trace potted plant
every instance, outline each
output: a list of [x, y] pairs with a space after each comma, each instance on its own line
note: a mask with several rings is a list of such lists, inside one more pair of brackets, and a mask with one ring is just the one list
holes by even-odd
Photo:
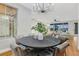
[[43, 35], [44, 37], [47, 33], [47, 29], [45, 25], [43, 23], [39, 22], [34, 26], [31, 28], [38, 32], [37, 36], [38, 40], [43, 40]]

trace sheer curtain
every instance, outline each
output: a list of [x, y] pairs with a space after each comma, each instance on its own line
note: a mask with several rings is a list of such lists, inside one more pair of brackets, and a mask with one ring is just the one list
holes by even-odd
[[14, 36], [16, 32], [16, 9], [3, 4], [0, 4], [0, 37], [10, 36]]

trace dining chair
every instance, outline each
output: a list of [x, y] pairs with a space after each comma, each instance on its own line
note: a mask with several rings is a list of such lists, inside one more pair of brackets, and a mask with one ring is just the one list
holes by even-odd
[[66, 41], [54, 47], [54, 54], [55, 56], [60, 52], [64, 51], [64, 55], [66, 55], [66, 49], [69, 45], [70, 44]]
[[34, 49], [30, 51], [29, 56], [53, 56], [53, 52], [48, 49], [49, 48], [46, 48], [42, 49]]
[[45, 50], [40, 52], [39, 55], [40, 56], [53, 56], [53, 52], [47, 49], [45, 49]]
[[33, 49], [27, 46], [24, 46], [19, 43], [18, 40], [19, 39], [25, 36], [21, 35], [20, 35], [15, 37], [16, 43], [21, 50], [21, 54], [24, 56], [26, 56], [30, 50], [31, 50]]
[[54, 56], [54, 49], [51, 49], [51, 47], [47, 48], [46, 47], [45, 52], [48, 54], [45, 56]]
[[12, 53], [16, 56], [21, 56], [22, 54], [22, 50], [16, 43], [16, 41], [14, 37], [11, 37], [7, 40], [9, 40], [10, 47], [12, 51]]
[[22, 53], [21, 48], [17, 47], [14, 47], [14, 45], [10, 44], [10, 47], [12, 51], [13, 55], [18, 56], [22, 56]]
[[59, 37], [60, 42], [61, 40], [60, 44], [61, 44], [69, 40], [68, 38], [64, 37]]

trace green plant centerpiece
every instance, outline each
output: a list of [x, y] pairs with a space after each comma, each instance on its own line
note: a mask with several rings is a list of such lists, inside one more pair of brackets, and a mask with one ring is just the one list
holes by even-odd
[[[46, 27], [46, 25], [42, 24], [44, 23], [39, 22], [34, 26], [31, 28], [34, 29], [34, 30], [39, 32], [40, 33], [44, 36], [46, 35], [48, 31]], [[38, 36], [39, 38], [39, 35]]]
[[46, 27], [43, 23], [39, 22], [34, 26], [31, 28], [34, 29], [34, 30], [39, 32], [43, 34], [44, 35], [48, 34], [46, 33], [48, 32]]

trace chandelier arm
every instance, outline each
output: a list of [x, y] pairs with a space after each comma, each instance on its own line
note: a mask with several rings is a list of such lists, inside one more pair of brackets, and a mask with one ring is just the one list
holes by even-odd
[[38, 4], [38, 8], [39, 6], [40, 10], [43, 9], [40, 4], [39, 2]]
[[44, 6], [45, 6], [43, 2], [42, 5], [43, 7], [42, 8], [43, 11], [45, 7]]
[[51, 7], [52, 5], [53, 4], [49, 3], [45, 10], [49, 10], [50, 9], [50, 5]]
[[33, 7], [33, 11], [35, 11], [35, 4]]
[[38, 11], [39, 10], [38, 7], [38, 2], [36, 5], [36, 10]]

